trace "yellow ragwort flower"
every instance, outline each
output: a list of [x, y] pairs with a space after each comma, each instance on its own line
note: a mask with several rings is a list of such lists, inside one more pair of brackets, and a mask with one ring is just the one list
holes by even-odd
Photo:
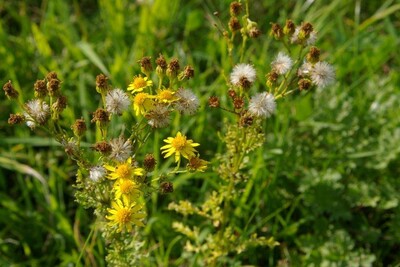
[[140, 197], [141, 193], [140, 188], [139, 190], [139, 185], [136, 183], [131, 179], [119, 179], [114, 185], [115, 194], [115, 198], [118, 199], [122, 199], [126, 198], [131, 201], [135, 201], [136, 200]]
[[172, 103], [180, 99], [176, 96], [175, 97], [175, 92], [170, 89], [161, 89], [163, 90], [159, 90], [156, 96], [156, 99], [161, 103]]
[[134, 98], [133, 104], [134, 106], [135, 115], [138, 116], [141, 114], [143, 115], [144, 114], [148, 111], [152, 109], [154, 105], [153, 96], [150, 95], [146, 93], [138, 93]]
[[144, 169], [133, 166], [132, 165], [132, 158], [130, 157], [124, 162], [120, 163], [116, 166], [115, 167], [110, 165], [104, 165], [104, 168], [111, 172], [107, 177], [107, 178], [112, 180], [121, 179], [133, 179], [134, 176], [142, 176], [144, 173]]
[[109, 225], [112, 226], [118, 226], [117, 232], [121, 232], [125, 230], [132, 231], [133, 224], [139, 226], [145, 226], [141, 220], [147, 216], [142, 210], [143, 206], [135, 202], [129, 202], [128, 198], [122, 200], [118, 199], [112, 203], [112, 208], [107, 209], [110, 214], [105, 217], [110, 220]]
[[149, 87], [151, 87], [153, 84], [154, 83], [150, 80], [148, 80], [148, 77], [143, 77], [140, 75], [138, 75], [133, 78], [133, 82], [129, 84], [128, 88], [126, 89], [129, 91], [133, 91], [130, 93], [133, 93], [142, 92], [144, 88]]
[[175, 154], [175, 162], [176, 162], [180, 161], [180, 157], [182, 156], [187, 159], [188, 159], [195, 156], [195, 152], [197, 152], [194, 147], [201, 145], [197, 143], [194, 143], [192, 139], [187, 140], [186, 136], [181, 134], [181, 132], [178, 132], [176, 136], [177, 137], [167, 137], [169, 138], [162, 140], [168, 144], [160, 148], [160, 150], [165, 150], [161, 153], [165, 153], [164, 158], [166, 158], [174, 154]]

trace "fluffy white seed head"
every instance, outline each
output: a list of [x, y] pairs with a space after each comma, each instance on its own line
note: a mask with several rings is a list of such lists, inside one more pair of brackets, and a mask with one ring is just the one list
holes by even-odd
[[333, 66], [326, 62], [317, 62], [313, 67], [310, 72], [310, 76], [312, 81], [317, 87], [322, 88], [323, 88], [331, 84], [335, 81], [335, 72]]
[[188, 115], [193, 115], [198, 110], [199, 106], [200, 103], [198, 98], [191, 90], [187, 89], [180, 88], [176, 93], [177, 94], [174, 95], [178, 97], [178, 101], [174, 103], [174, 108], [183, 114]]
[[281, 75], [286, 73], [290, 70], [293, 65], [293, 62], [291, 58], [286, 54], [280, 51], [274, 60], [271, 64], [272, 67], [276, 72], [277, 73]]
[[103, 179], [105, 176], [107, 172], [105, 168], [102, 166], [95, 166], [91, 168], [90, 169], [89, 173], [89, 177], [93, 182], [97, 182]]
[[106, 110], [111, 113], [114, 114], [121, 115], [123, 111], [127, 110], [130, 106], [131, 103], [129, 98], [127, 94], [122, 90], [118, 88], [108, 92], [105, 99], [106, 105]]
[[167, 105], [157, 104], [146, 114], [146, 118], [148, 119], [148, 124], [154, 128], [162, 128], [167, 127], [170, 123], [170, 110], [169, 112]]
[[267, 118], [269, 117], [275, 112], [276, 108], [276, 104], [274, 96], [272, 94], [265, 92], [257, 94], [251, 98], [249, 104], [249, 108], [248, 110], [250, 114], [256, 117], [262, 117]]
[[111, 152], [109, 157], [116, 160], [120, 162], [122, 162], [128, 159], [131, 155], [132, 151], [132, 147], [131, 142], [129, 139], [127, 140], [121, 136], [119, 138], [113, 139], [108, 143], [111, 145]]
[[230, 80], [233, 85], [238, 86], [242, 86], [244, 81], [246, 81], [250, 83], [250, 84], [254, 83], [254, 82], [256, 78], [256, 72], [255, 68], [251, 65], [249, 64], [241, 63], [237, 65], [236, 65], [233, 70], [230, 76]]

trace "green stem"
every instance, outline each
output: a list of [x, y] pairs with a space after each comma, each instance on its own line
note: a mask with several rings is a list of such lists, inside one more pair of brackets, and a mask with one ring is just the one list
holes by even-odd
[[88, 245], [89, 241], [94, 233], [95, 227], [93, 226], [85, 242], [83, 247], [82, 248], [79, 256], [77, 260], [76, 261], [75, 266], [79, 266], [80, 265], [80, 261], [82, 257], [87, 245]]

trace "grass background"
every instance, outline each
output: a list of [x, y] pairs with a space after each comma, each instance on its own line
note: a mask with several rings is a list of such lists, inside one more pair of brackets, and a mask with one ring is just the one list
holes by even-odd
[[[310, 21], [319, 33], [318, 47], [323, 51], [322, 58], [335, 65], [338, 80], [334, 86], [305, 95], [290, 97], [279, 103], [277, 115], [266, 122], [267, 143], [255, 152], [251, 170], [252, 182], [246, 185], [246, 193], [242, 199], [241, 218], [255, 230], [275, 237], [282, 244], [274, 249], [256, 248], [236, 257], [243, 265], [268, 266], [400, 266], [400, 179], [400, 58], [398, 52], [400, 41], [400, 1], [291, 1], [250, 1], [250, 13], [264, 34], [247, 48], [247, 56], [260, 72], [267, 72], [270, 62], [280, 47], [267, 35], [271, 22], [283, 23], [288, 17], [297, 22]], [[201, 144], [202, 155], [210, 161], [217, 152], [224, 152], [216, 133], [223, 127], [224, 113], [208, 109], [206, 103], [209, 95], [225, 95], [226, 88], [221, 73], [230, 71], [224, 41], [212, 25], [215, 21], [213, 11], [219, 11], [221, 20], [227, 21], [229, 1], [175, 0], [132, 1], [122, 0], [76, 1], [10, 1], [0, 0], [0, 77], [2, 85], [11, 79], [25, 101], [33, 98], [33, 83], [51, 70], [56, 71], [63, 82], [62, 89], [69, 100], [69, 108], [64, 114], [67, 127], [75, 117], [82, 116], [88, 121], [101, 100], [94, 94], [95, 76], [100, 73], [108, 75], [113, 86], [123, 88], [140, 69], [136, 62], [143, 56], [155, 57], [162, 52], [167, 58], [180, 57], [182, 65], [191, 64], [197, 73], [188, 85], [201, 97], [202, 107], [197, 116], [175, 120], [171, 128], [156, 133], [155, 141], [178, 130], [189, 131], [192, 138]], [[76, 263], [89, 266], [104, 266], [105, 246], [98, 232], [90, 241], [81, 260], [78, 259], [93, 221], [93, 216], [74, 202], [73, 190], [76, 168], [65, 156], [56, 142], [41, 132], [32, 133], [27, 127], [10, 127], [7, 123], [8, 115], [19, 111], [17, 105], [1, 97], [0, 113], [0, 266], [72, 266]], [[213, 187], [213, 172], [200, 175], [184, 175], [176, 177], [174, 194], [155, 198], [148, 206], [150, 217], [144, 234], [149, 255], [144, 266], [170, 266], [195, 265], [182, 250], [184, 240], [171, 230], [171, 221], [182, 218], [166, 209], [169, 202], [186, 199], [199, 203]], [[94, 137], [88, 134], [87, 139], [92, 141]]]

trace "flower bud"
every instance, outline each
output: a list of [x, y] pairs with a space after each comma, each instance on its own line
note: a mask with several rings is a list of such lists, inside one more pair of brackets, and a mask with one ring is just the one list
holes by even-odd
[[101, 94], [104, 95], [106, 95], [109, 90], [108, 79], [108, 77], [103, 74], [101, 74], [96, 76], [96, 91]]
[[72, 124], [71, 128], [73, 131], [75, 136], [77, 136], [79, 138], [83, 136], [87, 129], [85, 121], [82, 117], [81, 119], [77, 119], [73, 125]]
[[208, 101], [209, 102], [209, 106], [214, 108], [218, 108], [220, 105], [219, 98], [215, 96], [211, 96]]
[[141, 67], [141, 72], [145, 74], [148, 78], [149, 77], [151, 72], [153, 69], [151, 62], [151, 57], [143, 57], [142, 59], [138, 61]]
[[320, 57], [320, 50], [316, 47], [311, 47], [309, 52], [306, 57], [308, 62], [312, 63], [313, 64], [317, 63], [318, 61], [319, 63]]
[[42, 99], [46, 97], [48, 93], [46, 85], [46, 81], [44, 79], [42, 80], [37, 80], [34, 85], [34, 94], [36, 98]]
[[153, 154], [147, 154], [144, 159], [143, 164], [144, 169], [148, 172], [149, 172], [153, 171], [156, 165], [156, 159], [155, 159]]
[[10, 99], [14, 99], [18, 98], [19, 93], [15, 89], [12, 85], [11, 81], [8, 81], [5, 85], [4, 83], [3, 89], [7, 98]]

